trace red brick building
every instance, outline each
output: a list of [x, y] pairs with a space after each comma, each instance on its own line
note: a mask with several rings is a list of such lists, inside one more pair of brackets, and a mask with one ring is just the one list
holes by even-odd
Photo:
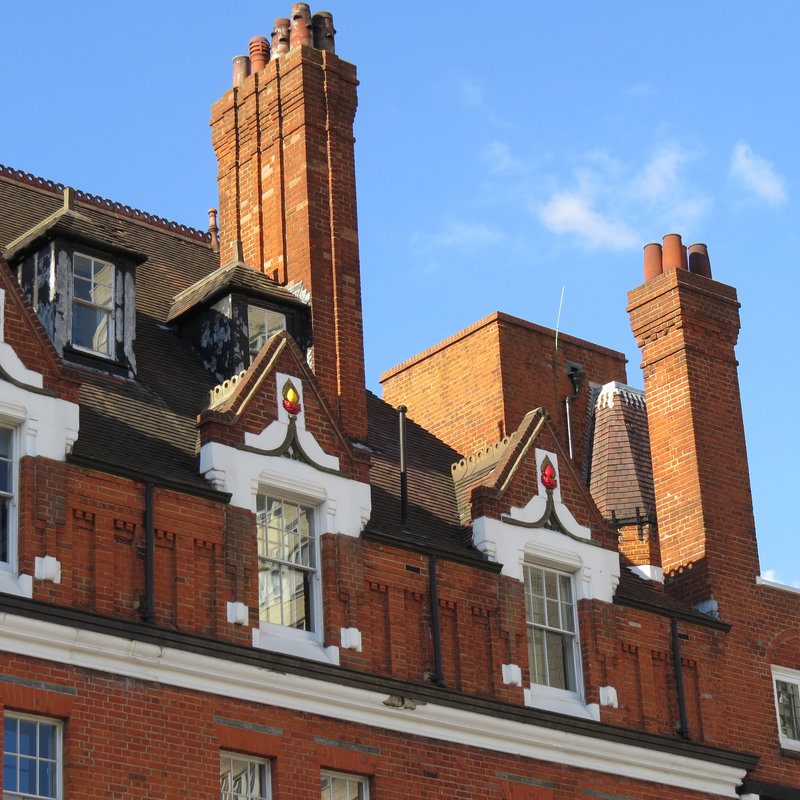
[[4, 715], [3, 798], [245, 798], [249, 800], [455, 798], [655, 800], [800, 797], [800, 592], [760, 580], [734, 351], [739, 324], [736, 291], [713, 279], [704, 245], [686, 249], [675, 234], [645, 249], [645, 282], [629, 293], [628, 312], [644, 358], [645, 392], [628, 387], [623, 354], [497, 312], [383, 375], [383, 400], [365, 390], [352, 127], [357, 85], [354, 67], [335, 54], [332, 17], [297, 3], [268, 40], [256, 38], [234, 64], [234, 86], [212, 107], [212, 133], [219, 164], [220, 211], [204, 233], [8, 168], [0, 170], [0, 699]]

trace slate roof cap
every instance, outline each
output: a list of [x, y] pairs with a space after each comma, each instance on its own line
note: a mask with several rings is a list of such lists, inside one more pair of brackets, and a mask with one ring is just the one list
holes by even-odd
[[74, 194], [73, 189], [65, 188], [63, 206], [8, 244], [3, 253], [5, 259], [10, 262], [32, 250], [41, 242], [59, 235], [71, 239], [124, 258], [136, 264], [142, 264], [148, 257], [131, 247], [130, 238], [122, 226], [105, 219], [90, 218], [75, 207]]
[[200, 305], [209, 304], [232, 289], [238, 289], [250, 296], [306, 308], [306, 305], [287, 289], [275, 283], [271, 278], [239, 261], [235, 261], [207, 275], [175, 296], [167, 316], [167, 321], [171, 322], [183, 314]]

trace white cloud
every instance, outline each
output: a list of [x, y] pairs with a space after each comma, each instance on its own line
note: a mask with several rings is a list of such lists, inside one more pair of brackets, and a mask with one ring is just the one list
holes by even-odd
[[461, 81], [460, 86], [460, 93], [465, 104], [469, 107], [480, 107], [484, 105], [483, 89], [478, 85], [468, 81]]
[[468, 251], [495, 245], [505, 240], [506, 236], [504, 232], [493, 229], [483, 224], [468, 224], [459, 220], [446, 220], [437, 232], [430, 234], [414, 233], [411, 240], [413, 246], [420, 252], [427, 253], [441, 249]]
[[673, 192], [679, 182], [678, 174], [681, 167], [689, 160], [689, 156], [677, 145], [672, 144], [661, 147], [633, 180], [632, 187], [634, 194], [642, 199], [652, 202], [663, 198]]
[[733, 181], [743, 187], [761, 200], [776, 207], [786, 201], [787, 197], [783, 179], [776, 173], [771, 163], [762, 157], [754, 153], [751, 147], [744, 142], [739, 142], [734, 146], [731, 157], [730, 176]]
[[513, 156], [509, 145], [505, 142], [495, 140], [488, 144], [484, 149], [482, 155], [484, 161], [487, 162], [490, 172], [494, 173], [507, 172], [511, 171], [516, 172], [521, 172], [525, 167], [524, 162], [519, 158]]
[[626, 224], [608, 219], [591, 207], [592, 203], [588, 197], [579, 193], [562, 192], [554, 195], [539, 211], [540, 218], [545, 226], [558, 234], [575, 234], [587, 246], [593, 249], [625, 249], [636, 246], [639, 242], [637, 237]]

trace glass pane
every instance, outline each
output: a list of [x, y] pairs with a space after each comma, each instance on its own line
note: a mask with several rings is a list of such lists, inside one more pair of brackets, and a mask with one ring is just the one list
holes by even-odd
[[531, 576], [531, 591], [538, 596], [544, 596], [544, 582], [543, 571], [538, 568], [530, 568]]
[[80, 277], [91, 281], [92, 277], [92, 261], [85, 257], [75, 253], [73, 260], [73, 270], [76, 278]]
[[555, 573], [549, 571], [544, 573], [545, 583], [545, 594], [548, 599], [558, 599], [557, 576]]
[[549, 685], [556, 688], [568, 689], [565, 667], [564, 636], [548, 631], [546, 633], [546, 639]]
[[573, 633], [576, 632], [574, 613], [574, 609], [572, 605], [562, 603], [561, 607], [562, 621], [562, 628]]
[[11, 717], [6, 717], [4, 721], [4, 751], [8, 753], [17, 753], [18, 751], [17, 739], [18, 723], [18, 719]]
[[9, 517], [8, 500], [3, 500], [0, 504], [0, 562], [9, 562], [10, 556], [8, 522]]
[[3, 762], [3, 788], [9, 791], [18, 791], [17, 757], [10, 755], [4, 755]]
[[282, 330], [286, 329], [285, 315], [272, 311], [266, 311], [266, 334], [267, 338]]
[[32, 756], [36, 755], [37, 741], [37, 724], [35, 721], [26, 719], [19, 719], [19, 747], [18, 752], [24, 754]]
[[800, 740], [800, 687], [796, 684], [786, 682], [778, 680], [776, 683], [781, 733], [786, 738]]
[[0, 457], [5, 458], [11, 458], [11, 431], [6, 428], [0, 428]]
[[281, 566], [272, 562], [259, 561], [259, 618], [264, 621], [283, 625], [281, 597]]
[[55, 759], [55, 730], [53, 726], [43, 722], [39, 724], [39, 749], [38, 754], [40, 758]]
[[547, 625], [556, 628], [561, 628], [559, 609], [560, 604], [555, 600], [548, 599], [546, 602], [547, 616]]
[[21, 757], [18, 763], [18, 792], [33, 794], [37, 793], [36, 782], [36, 760], [31, 758]]
[[73, 304], [72, 339], [74, 345], [105, 354], [109, 354], [109, 342], [108, 338], [110, 318], [110, 312], [75, 303]]
[[307, 630], [308, 610], [309, 583], [308, 579], [309, 573], [284, 566], [284, 585], [288, 591], [284, 605], [284, 624], [297, 629]]
[[41, 796], [50, 797], [55, 797], [56, 793], [55, 780], [55, 764], [51, 761], [39, 761], [39, 787], [38, 791]]
[[545, 655], [544, 644], [544, 633], [541, 629], [530, 627], [528, 629], [528, 640], [529, 660], [531, 676], [531, 683], [540, 684], [547, 684]]
[[573, 603], [572, 594], [572, 578], [568, 575], [560, 575], [559, 579], [561, 598], [562, 602], [567, 603]]

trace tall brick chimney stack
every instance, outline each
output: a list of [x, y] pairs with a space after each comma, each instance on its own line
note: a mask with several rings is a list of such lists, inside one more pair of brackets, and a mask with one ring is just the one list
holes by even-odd
[[736, 290], [712, 279], [706, 245], [691, 245], [688, 255], [677, 234], [669, 234], [662, 245], [652, 244], [645, 247], [645, 283], [628, 294], [631, 325], [642, 353], [656, 505], [662, 559], [668, 591], [705, 611], [733, 619], [736, 604], [745, 601], [759, 569], [735, 352], [740, 325]]
[[335, 56], [333, 20], [326, 11], [311, 15], [306, 3], [294, 3], [290, 19], [276, 19], [271, 50], [265, 37], [256, 37], [250, 44], [252, 74], [242, 75], [243, 58], [235, 59], [234, 86], [211, 108], [212, 139], [219, 165], [219, 232], [221, 265], [228, 264], [240, 241], [245, 263], [275, 279], [278, 283], [311, 295], [313, 335], [313, 369], [330, 403], [337, 409], [344, 432], [356, 439], [366, 438], [365, 384], [355, 184], [353, 124], [357, 103], [355, 67]]

